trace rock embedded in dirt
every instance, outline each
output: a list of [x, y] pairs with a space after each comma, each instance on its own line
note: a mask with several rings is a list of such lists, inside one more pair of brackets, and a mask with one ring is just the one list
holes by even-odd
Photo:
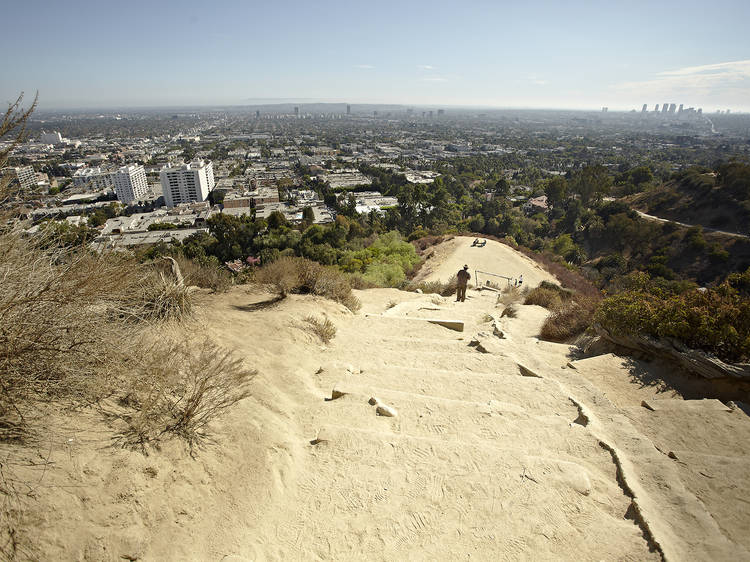
[[389, 406], [382, 404], [378, 404], [376, 410], [376, 414], [380, 416], [389, 417], [397, 417], [398, 415], [397, 411], [393, 408]]

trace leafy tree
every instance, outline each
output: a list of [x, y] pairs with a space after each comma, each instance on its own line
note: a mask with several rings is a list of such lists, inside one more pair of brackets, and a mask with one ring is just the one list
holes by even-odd
[[553, 207], [560, 207], [567, 198], [568, 188], [568, 182], [563, 176], [555, 176], [546, 182], [544, 190], [547, 197], [548, 201]]
[[314, 221], [314, 210], [309, 206], [303, 207], [302, 215], [302, 219], [305, 224], [308, 225], [312, 224]]
[[609, 191], [612, 179], [607, 170], [604, 166], [597, 164], [598, 165], [586, 166], [573, 176], [570, 186], [571, 191], [579, 195], [583, 204], [587, 206], [593, 201], [597, 201]]

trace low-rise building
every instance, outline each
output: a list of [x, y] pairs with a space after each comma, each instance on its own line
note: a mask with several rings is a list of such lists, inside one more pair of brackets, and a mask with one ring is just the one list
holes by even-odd
[[104, 171], [100, 168], [96, 167], [94, 168], [85, 168], [77, 170], [73, 175], [73, 184], [75, 188], [83, 188], [95, 190], [111, 189], [115, 187], [112, 173]]

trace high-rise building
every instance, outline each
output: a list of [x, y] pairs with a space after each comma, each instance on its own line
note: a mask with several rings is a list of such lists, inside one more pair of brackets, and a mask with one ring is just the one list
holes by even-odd
[[659, 104], [655, 104], [655, 107], [654, 112], [658, 113], [659, 111]]
[[299, 116], [299, 108], [300, 107], [296, 106], [294, 108], [294, 114], [295, 116]]
[[347, 104], [346, 109], [346, 113], [347, 115], [351, 115], [351, 105], [349, 104]]
[[662, 114], [666, 114], [667, 113], [669, 108], [669, 104], [668, 103], [664, 103], [663, 105], [662, 103]]
[[256, 110], [255, 115], [255, 116], [257, 120], [260, 116], [260, 111], [258, 110]]
[[670, 114], [674, 114], [676, 110], [677, 107], [675, 103], [671, 103], [669, 106], [669, 112]]
[[32, 166], [23, 166], [21, 167], [10, 167], [3, 169], [2, 176], [9, 177], [9, 182], [16, 182], [21, 189], [26, 190], [30, 190], [36, 187], [36, 174]]
[[680, 104], [678, 110], [678, 114], [682, 114], [684, 110], [684, 104]]
[[702, 108], [698, 108], [697, 113], [700, 115], [702, 115], [703, 111], [702, 112]]
[[445, 111], [444, 109], [438, 109], [437, 111], [437, 115], [440, 116], [444, 115]]
[[190, 163], [174, 167], [167, 165], [160, 171], [160, 178], [165, 204], [169, 207], [173, 207], [179, 204], [197, 201], [205, 201], [215, 185], [212, 162], [205, 162], [201, 160], [197, 160]]
[[641, 113], [646, 113], [647, 111], [647, 104], [643, 104]]
[[602, 113], [607, 113], [608, 111], [608, 107], [602, 107]]
[[112, 176], [115, 192], [119, 201], [128, 205], [145, 197], [149, 190], [145, 171], [143, 165], [128, 165], [120, 168]]
[[727, 109], [725, 113], [728, 114], [730, 114], [731, 110], [729, 109]]

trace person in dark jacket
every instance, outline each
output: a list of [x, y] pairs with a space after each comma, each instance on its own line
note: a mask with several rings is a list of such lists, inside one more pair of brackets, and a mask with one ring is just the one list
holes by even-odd
[[468, 272], [469, 266], [464, 264], [464, 268], [457, 273], [457, 297], [456, 301], [464, 302], [465, 301], [467, 285], [471, 277], [469, 271]]

